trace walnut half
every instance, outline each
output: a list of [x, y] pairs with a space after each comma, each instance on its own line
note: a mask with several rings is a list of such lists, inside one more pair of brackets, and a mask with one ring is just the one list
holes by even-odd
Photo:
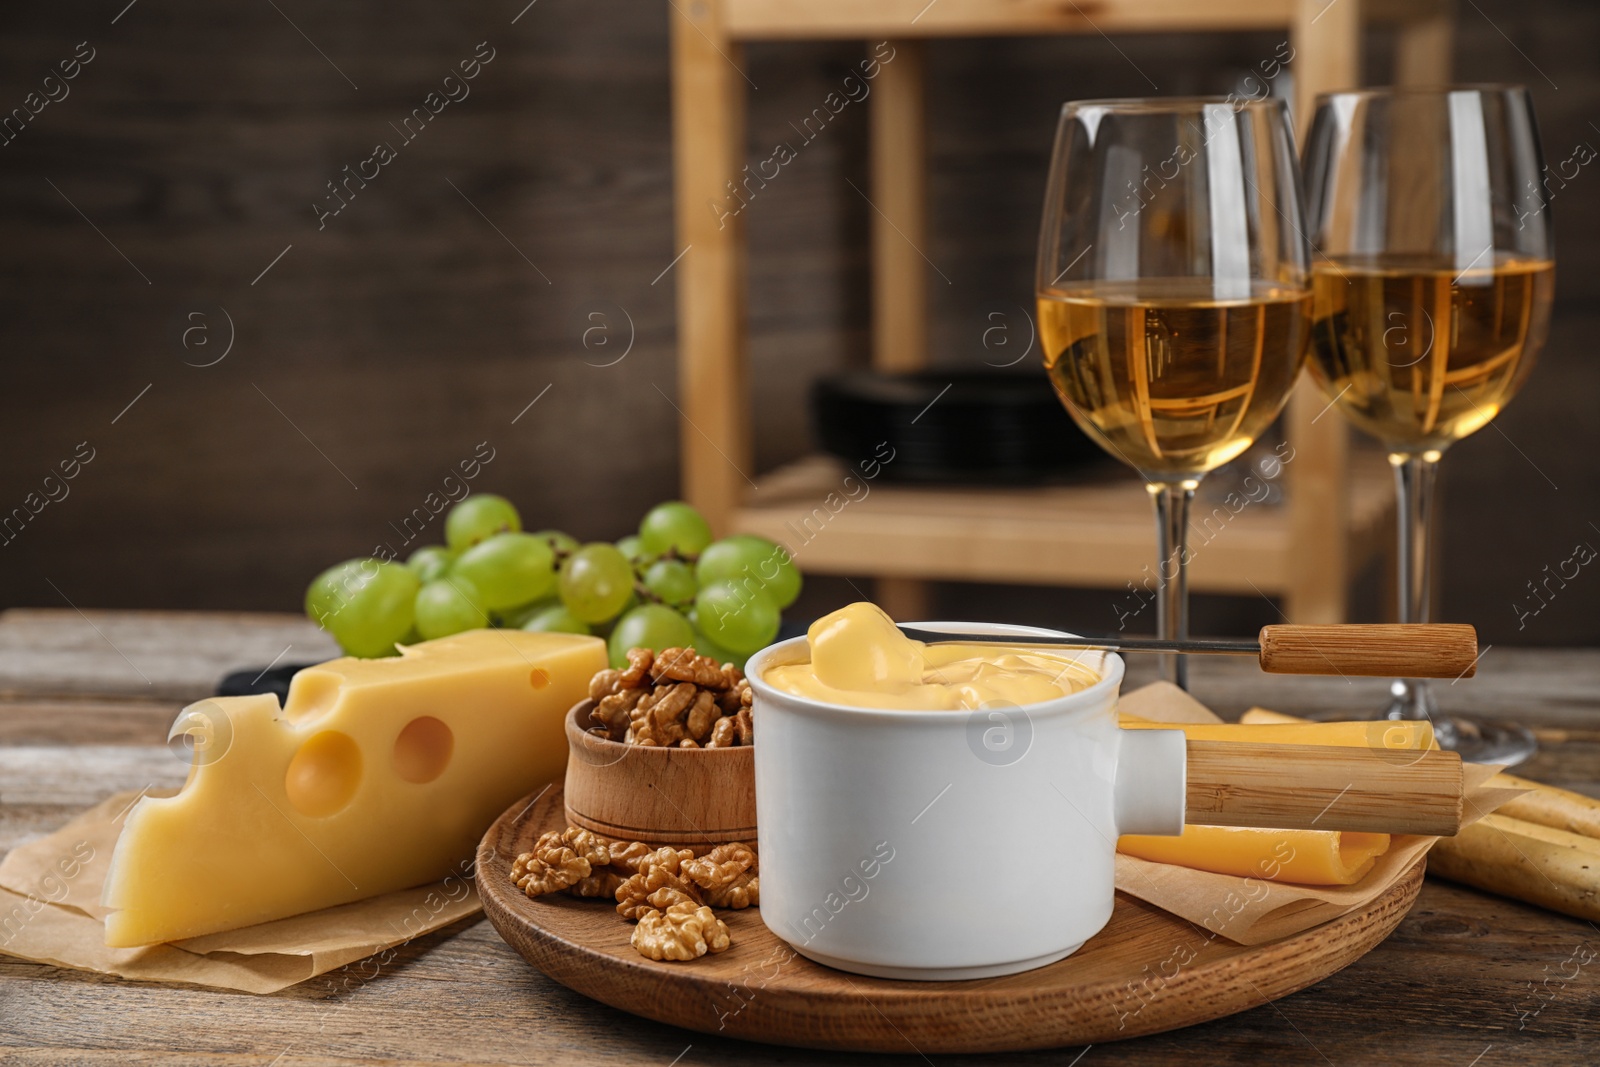
[[692, 881], [702, 889], [710, 891], [721, 889], [735, 881], [738, 877], [757, 863], [756, 853], [747, 845], [737, 842], [716, 846], [704, 856], [687, 858], [680, 863], [680, 873]]
[[611, 862], [606, 842], [588, 830], [570, 826], [565, 831], [550, 831], [540, 837], [531, 852], [521, 854], [515, 860], [511, 873], [513, 882], [531, 898], [567, 888], [589, 879], [594, 868], [603, 867]]
[[695, 884], [683, 878], [680, 872], [682, 863], [693, 858], [692, 850], [677, 850], [664, 847], [642, 857], [638, 862], [635, 874], [624, 880], [615, 891], [618, 913], [628, 919], [638, 919], [652, 907], [660, 908], [660, 903], [653, 895], [664, 889], [674, 890], [684, 898], [699, 903], [701, 895]]
[[723, 886], [705, 891], [706, 903], [714, 907], [739, 910], [753, 906], [759, 906], [759, 875], [747, 870]]
[[631, 938], [631, 944], [643, 955], [653, 960], [687, 961], [726, 950], [732, 944], [729, 930], [710, 908], [686, 899], [664, 910], [651, 909], [642, 914]]

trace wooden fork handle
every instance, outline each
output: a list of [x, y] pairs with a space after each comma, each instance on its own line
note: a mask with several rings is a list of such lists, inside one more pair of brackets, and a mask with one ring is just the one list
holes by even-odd
[[1266, 673], [1414, 678], [1462, 678], [1474, 675], [1478, 654], [1475, 628], [1465, 624], [1346, 624], [1342, 625], [1268, 625], [1260, 631], [1259, 665]]

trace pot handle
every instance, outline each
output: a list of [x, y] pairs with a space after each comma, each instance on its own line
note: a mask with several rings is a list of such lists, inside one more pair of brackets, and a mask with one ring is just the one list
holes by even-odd
[[1180, 730], [1146, 729], [1134, 730], [1118, 729], [1119, 742], [1114, 785], [1114, 819], [1117, 834], [1180, 835], [1185, 824], [1187, 764], [1185, 734]]
[[1202, 740], [1188, 740], [1185, 804], [1189, 824], [1205, 825], [1330, 830], [1454, 836], [1461, 826], [1463, 803], [1463, 777], [1459, 754], [1435, 749], [1418, 751]]

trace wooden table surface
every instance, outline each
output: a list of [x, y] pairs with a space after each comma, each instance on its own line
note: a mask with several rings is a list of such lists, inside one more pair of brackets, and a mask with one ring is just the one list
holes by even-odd
[[[131, 982], [0, 956], [0, 1063], [29, 1065], [164, 1064], [275, 1067], [310, 1064], [650, 1064], [686, 1067], [742, 1063], [835, 1064], [1026, 1063], [1090, 1067], [1114, 1064], [1435, 1064], [1456, 1067], [1600, 1063], [1600, 961], [1571, 969], [1600, 950], [1600, 932], [1592, 925], [1432, 879], [1394, 936], [1353, 966], [1306, 991], [1211, 1024], [1127, 1042], [996, 1057], [924, 1057], [909, 1033], [905, 1057], [824, 1053], [720, 1039], [634, 1018], [574, 994], [525, 965], [479, 917], [410, 943], [380, 974], [356, 964], [267, 997]], [[308, 623], [288, 617], [12, 610], [0, 616], [0, 853], [55, 828], [76, 812], [116, 791], [182, 782], [184, 769], [162, 743], [181, 703], [206, 695], [217, 678], [232, 668], [321, 658], [332, 649]], [[1492, 650], [1483, 657], [1478, 678], [1443, 687], [1442, 702], [1451, 710], [1498, 713], [1543, 727], [1591, 729], [1600, 724], [1600, 651]], [[1192, 691], [1227, 718], [1255, 703], [1288, 712], [1374, 706], [1384, 695], [1384, 682], [1263, 677], [1251, 665], [1214, 657], [1198, 662]], [[1522, 769], [1527, 776], [1600, 796], [1600, 745], [1570, 741], [1547, 749]]]

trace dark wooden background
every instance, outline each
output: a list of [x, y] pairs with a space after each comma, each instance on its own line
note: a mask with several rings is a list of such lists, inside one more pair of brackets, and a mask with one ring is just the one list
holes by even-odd
[[[96, 458], [0, 552], [0, 605], [296, 608], [305, 581], [323, 565], [401, 538], [391, 529], [484, 440], [496, 455], [473, 485], [514, 497], [533, 526], [561, 526], [584, 538], [620, 536], [650, 503], [676, 493], [674, 333], [671, 219], [666, 5], [644, 0], [539, 0], [517, 16], [526, 0], [341, 4], [102, 0], [8, 7], [0, 19], [0, 113], [15, 107], [86, 39], [96, 57], [0, 154], [0, 515], [19, 505], [84, 440]], [[1029, 303], [1032, 249], [1046, 156], [1058, 104], [1080, 96], [1226, 91], [1279, 43], [1273, 34], [1184, 37], [1041, 39], [937, 42], [930, 50], [933, 234], [936, 360], [976, 366], [991, 316]], [[1448, 461], [1445, 612], [1478, 623], [1487, 641], [1568, 644], [1600, 642], [1600, 574], [1586, 570], [1520, 630], [1514, 605], [1581, 540], [1600, 545], [1600, 366], [1587, 339], [1597, 322], [1600, 166], [1586, 166], [1556, 198], [1560, 295], [1551, 344], [1525, 393], [1495, 426], [1458, 446]], [[749, 206], [759, 464], [766, 468], [808, 448], [802, 393], [813, 376], [865, 358], [867, 206], [845, 179], [865, 185], [866, 108], [852, 105]], [[1460, 11], [1457, 76], [1531, 84], [1552, 164], [1600, 138], [1600, 11], [1580, 0], [1473, 0]], [[750, 48], [751, 159], [758, 159], [838, 83], [862, 49], [845, 43]], [[496, 50], [464, 101], [451, 104], [320, 232], [312, 207], [345, 164], [356, 165], [483, 40]], [[1107, 594], [946, 590], [961, 611], [1113, 620]], [[1202, 619], [1272, 617], [1266, 605], [1203, 606]], [[1369, 81], [1386, 78], [1389, 43], [1373, 34]], [[805, 605], [821, 609], [850, 589], [819, 581]]]

